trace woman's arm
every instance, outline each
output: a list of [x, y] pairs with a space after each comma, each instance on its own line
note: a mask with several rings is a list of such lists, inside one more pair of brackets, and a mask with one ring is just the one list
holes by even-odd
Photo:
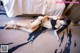
[[38, 17], [38, 19], [42, 20], [50, 18], [51, 19], [57, 20], [59, 18], [56, 16], [50, 16], [46, 15], [43, 17]]

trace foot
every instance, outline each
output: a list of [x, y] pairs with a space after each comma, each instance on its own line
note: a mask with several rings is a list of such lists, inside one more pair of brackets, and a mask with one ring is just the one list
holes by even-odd
[[17, 29], [16, 23], [13, 19], [12, 21], [5, 23], [5, 29]]

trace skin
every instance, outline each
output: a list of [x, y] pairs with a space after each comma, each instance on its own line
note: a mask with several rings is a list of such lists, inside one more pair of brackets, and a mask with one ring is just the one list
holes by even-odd
[[[52, 27], [50, 21], [51, 20], [48, 20], [48, 18], [52, 19], [54, 18], [47, 16], [43, 16], [45, 17], [39, 17], [33, 22], [29, 25], [28, 25], [25, 23], [20, 22], [22, 23], [18, 22], [16, 22], [16, 26], [14, 27], [10, 26], [12, 25], [6, 24], [5, 28], [9, 28], [20, 29], [20, 27], [25, 27], [27, 29], [31, 30], [31, 32], [32, 32], [38, 29], [40, 24], [42, 24], [40, 25], [49, 29], [53, 28]], [[58, 28], [59, 28], [58, 24], [60, 21], [61, 20], [57, 19], [55, 27]], [[44, 23], [48, 23], [48, 25], [46, 24]], [[22, 29], [21, 29], [21, 30], [25, 31]], [[27, 32], [29, 31], [27, 30], [26, 30]]]

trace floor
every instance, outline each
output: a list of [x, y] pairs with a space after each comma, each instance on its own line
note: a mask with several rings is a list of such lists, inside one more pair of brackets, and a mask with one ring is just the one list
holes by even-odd
[[[9, 49], [8, 47], [8, 53], [80, 53], [80, 26], [73, 26], [73, 23], [71, 23], [68, 28], [67, 28], [62, 32], [59, 34], [58, 35], [60, 39], [59, 42], [57, 39], [54, 33], [54, 30], [44, 29], [46, 28], [41, 28], [39, 31], [32, 33], [29, 34], [29, 33], [23, 31], [10, 29], [9, 30], [7, 29], [0, 29], [0, 46], [3, 45], [8, 45]], [[17, 17], [9, 18], [4, 14], [0, 14], [0, 27], [4, 26], [5, 23], [11, 20], [22, 21], [30, 22], [33, 21], [30, 17]], [[29, 39], [30, 40], [32, 38], [35, 37], [34, 40], [35, 41], [26, 41]]]

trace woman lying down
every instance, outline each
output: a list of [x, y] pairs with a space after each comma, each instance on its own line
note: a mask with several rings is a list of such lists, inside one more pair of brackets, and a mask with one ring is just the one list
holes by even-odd
[[[5, 28], [8, 29], [17, 29], [25, 31], [31, 33], [38, 29], [38, 28], [42, 26], [43, 27], [50, 29], [53, 29], [55, 31], [61, 27], [66, 24], [65, 20], [58, 19], [58, 17], [56, 16], [39, 16], [35, 21], [29, 24], [25, 23], [21, 23], [16, 21], [13, 21], [13, 20], [5, 24]], [[57, 33], [56, 34], [57, 36]]]

